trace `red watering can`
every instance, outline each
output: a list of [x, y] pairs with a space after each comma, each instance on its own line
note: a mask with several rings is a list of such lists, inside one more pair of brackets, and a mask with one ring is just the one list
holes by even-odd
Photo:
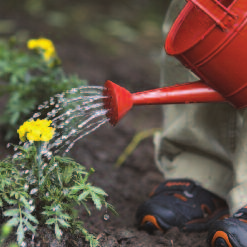
[[104, 95], [108, 96], [105, 100], [104, 104], [106, 109], [109, 109], [107, 115], [110, 119], [110, 123], [114, 125], [135, 105], [158, 104], [190, 103], [211, 102], [222, 102], [227, 101], [237, 108], [243, 108], [247, 106], [247, 0], [187, 0], [187, 3], [175, 21], [166, 39], [165, 47], [167, 54], [174, 56], [182, 62], [182, 64], [194, 72], [201, 80], [197, 82], [193, 82], [131, 94], [128, 90], [109, 81], [105, 83]]

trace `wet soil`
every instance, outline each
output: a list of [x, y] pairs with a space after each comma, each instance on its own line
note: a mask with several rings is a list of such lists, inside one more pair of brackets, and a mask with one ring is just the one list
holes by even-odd
[[[78, 74], [80, 78], [87, 80], [90, 85], [103, 85], [104, 81], [109, 79], [133, 92], [145, 90], [158, 87], [159, 75], [159, 55], [163, 45], [161, 30], [162, 21], [168, 1], [157, 1], [154, 6], [153, 1], [141, 0], [116, 2], [118, 1], [91, 1], [54, 1], [43, 5], [39, 8], [31, 5], [36, 1], [24, 1], [26, 5], [22, 5], [16, 1], [7, 1], [0, 12], [3, 19], [12, 21], [12, 30], [3, 32], [2, 36], [7, 36], [16, 32], [20, 38], [24, 38], [28, 35], [32, 37], [43, 36], [53, 39], [66, 72]], [[123, 118], [115, 128], [107, 124], [77, 143], [71, 151], [70, 156], [80, 163], [89, 168], [94, 167], [96, 172], [91, 176], [91, 182], [96, 186], [103, 188], [109, 195], [108, 201], [113, 204], [119, 216], [112, 215], [109, 211], [109, 220], [105, 221], [103, 217], [106, 212], [93, 210], [89, 217], [83, 209], [79, 209], [80, 217], [85, 223], [85, 227], [97, 236], [102, 247], [159, 247], [163, 246], [206, 247], [205, 241], [207, 233], [182, 233], [174, 228], [165, 233], [156, 231], [152, 234], [139, 230], [135, 221], [135, 212], [139, 205], [146, 200], [153, 187], [164, 180], [163, 176], [156, 167], [154, 161], [154, 149], [151, 137], [142, 141], [131, 155], [119, 169], [114, 167], [116, 160], [138, 131], [153, 128], [160, 128], [162, 123], [161, 107], [157, 106], [149, 106], [145, 107], [136, 107]], [[37, 243], [40, 242], [41, 246], [89, 246], [82, 238], [81, 239], [66, 233], [63, 241], [59, 243], [48, 229], [41, 227], [38, 231]], [[5, 148], [6, 144], [1, 135], [0, 144], [0, 159], [9, 154], [9, 151]], [[114, 25], [118, 25], [124, 29], [125, 34], [118, 33], [118, 28], [114, 30]], [[1, 99], [1, 106], [5, 105], [5, 100]], [[110, 22], [110, 20], [117, 20], [117, 22]]]

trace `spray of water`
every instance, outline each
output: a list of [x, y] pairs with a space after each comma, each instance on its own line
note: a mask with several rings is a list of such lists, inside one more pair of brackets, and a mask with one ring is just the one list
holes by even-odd
[[103, 96], [104, 87], [96, 86], [82, 86], [84, 87], [74, 88], [63, 93], [55, 95], [38, 107], [38, 112], [35, 113], [31, 119], [32, 120], [39, 118], [45, 118], [52, 121], [52, 125], [56, 130], [56, 134], [50, 142], [46, 144], [46, 155], [53, 154], [60, 152], [64, 155], [71, 149], [76, 142], [110, 120], [106, 116], [107, 111], [104, 107], [103, 99], [107, 96]]

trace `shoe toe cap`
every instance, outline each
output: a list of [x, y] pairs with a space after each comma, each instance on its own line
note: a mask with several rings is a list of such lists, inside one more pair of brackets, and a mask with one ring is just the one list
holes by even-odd
[[217, 221], [210, 227], [207, 240], [209, 244], [214, 247], [242, 246], [246, 246], [247, 240], [247, 223], [237, 220], [239, 219], [231, 218], [227, 218], [229, 219], [221, 220]]
[[159, 205], [158, 203], [152, 203], [147, 202], [142, 205], [142, 207], [141, 205], [137, 211], [136, 217], [139, 225], [143, 225], [148, 223], [149, 227], [151, 225], [150, 222], [157, 228], [164, 230], [166, 230], [172, 227], [172, 226], [176, 226], [176, 216], [174, 212], [163, 205]]
[[217, 238], [215, 242], [215, 247], [229, 247], [229, 246], [223, 238]]

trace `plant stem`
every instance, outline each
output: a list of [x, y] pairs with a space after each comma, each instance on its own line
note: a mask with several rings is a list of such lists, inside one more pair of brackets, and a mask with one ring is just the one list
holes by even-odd
[[38, 189], [40, 185], [40, 176], [42, 161], [42, 151], [41, 153], [42, 147], [42, 143], [40, 140], [39, 142], [35, 142], [37, 156], [36, 157], [37, 168], [38, 184]]
[[161, 130], [162, 129], [156, 128], [151, 128], [153, 129], [149, 129], [142, 131], [141, 131], [136, 134], [135, 135], [132, 140], [128, 145], [123, 152], [118, 158], [114, 166], [117, 168], [119, 168], [126, 160], [129, 156], [129, 155], [133, 153], [133, 152], [141, 141], [149, 137], [154, 135], [154, 133]]

